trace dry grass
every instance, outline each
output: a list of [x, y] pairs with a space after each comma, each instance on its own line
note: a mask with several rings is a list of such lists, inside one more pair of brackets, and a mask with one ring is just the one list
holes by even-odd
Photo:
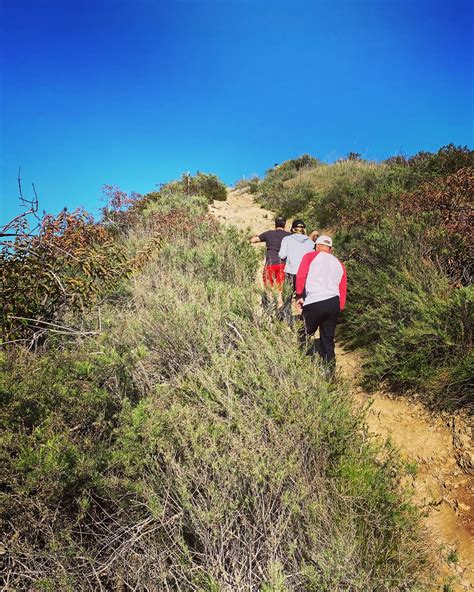
[[295, 177], [285, 182], [286, 187], [294, 187], [300, 184], [307, 183], [315, 192], [322, 192], [327, 190], [333, 186], [336, 179], [343, 179], [349, 183], [355, 183], [368, 172], [382, 174], [387, 169], [387, 165], [366, 161], [342, 161], [329, 165], [322, 165], [316, 168], [303, 170]]

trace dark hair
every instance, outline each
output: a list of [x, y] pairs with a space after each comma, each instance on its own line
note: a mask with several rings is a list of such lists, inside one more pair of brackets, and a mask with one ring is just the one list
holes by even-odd
[[275, 227], [278, 228], [284, 228], [286, 224], [286, 219], [282, 217], [277, 217], [275, 220]]
[[305, 229], [306, 227], [304, 221], [300, 219], [297, 219], [293, 220], [291, 227], [292, 230], [297, 228], [301, 228]]

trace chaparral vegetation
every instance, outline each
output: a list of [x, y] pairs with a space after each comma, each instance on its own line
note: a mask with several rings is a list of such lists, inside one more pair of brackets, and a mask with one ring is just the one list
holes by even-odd
[[[200, 174], [168, 184], [147, 196], [127, 195], [111, 185], [104, 188], [109, 199], [99, 223], [80, 210], [42, 219], [32, 232], [24, 215], [3, 230], [0, 275], [5, 298], [0, 318], [1, 467], [1, 560], [7, 590], [124, 590], [399, 591], [424, 589], [434, 572], [418, 513], [399, 484], [404, 469], [390, 445], [376, 446], [367, 436], [363, 414], [354, 412], [344, 383], [326, 381], [316, 362], [298, 351], [295, 334], [262, 310], [256, 284], [257, 256], [242, 233], [221, 227], [207, 212], [208, 201], [225, 197], [217, 176]], [[307, 156], [268, 172], [264, 180], [251, 180], [262, 201], [285, 213], [301, 213], [321, 226], [337, 229], [337, 247], [347, 260], [352, 286], [343, 331], [345, 341], [372, 351], [366, 367], [367, 382], [385, 381], [397, 388], [422, 390], [429, 401], [448, 407], [468, 405], [470, 273], [465, 228], [471, 214], [467, 197], [472, 178], [472, 152], [450, 147], [439, 153], [375, 165], [355, 158], [329, 166]]]
[[474, 405], [473, 305], [474, 193], [474, 151], [448, 144], [436, 153], [421, 152], [410, 158], [397, 156], [380, 163], [369, 162], [354, 153], [330, 165], [305, 155], [269, 170], [257, 188], [259, 201], [266, 206], [287, 216], [304, 217], [309, 226], [334, 234], [337, 254], [346, 262], [349, 278], [348, 306], [344, 314], [340, 334], [347, 347], [362, 348], [367, 352], [365, 366], [365, 387], [389, 387], [392, 392], [416, 394], [428, 405], [441, 410], [465, 409], [472, 412]]

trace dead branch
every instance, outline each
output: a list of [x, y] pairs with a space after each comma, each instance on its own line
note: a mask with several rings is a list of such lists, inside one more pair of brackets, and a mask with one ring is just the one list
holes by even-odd
[[[55, 323], [53, 323], [40, 319], [36, 319], [12, 315], [8, 317], [9, 319], [22, 320], [28, 321], [37, 325], [42, 329], [57, 333], [65, 334], [82, 335], [96, 335], [99, 333], [96, 331], [84, 331]], [[43, 327], [40, 325], [45, 325]]]
[[[38, 214], [39, 202], [37, 192], [34, 183], [32, 183], [33, 193], [33, 197], [30, 199], [24, 196], [22, 188], [21, 169], [20, 165], [18, 172], [17, 182], [18, 182], [19, 199], [21, 206], [25, 208], [25, 211], [16, 216], [5, 225], [0, 228], [0, 237], [9, 236], [9, 237], [22, 236], [31, 236], [38, 227], [40, 222]], [[33, 216], [38, 222], [38, 223], [32, 232], [29, 227], [28, 218], [29, 216]], [[14, 230], [14, 232], [9, 231]]]

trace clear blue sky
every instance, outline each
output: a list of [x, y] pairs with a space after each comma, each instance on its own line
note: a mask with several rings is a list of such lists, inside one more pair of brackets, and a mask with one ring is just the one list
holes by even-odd
[[215, 172], [230, 184], [244, 175], [261, 174], [273, 164], [308, 152], [329, 162], [354, 150], [367, 158], [382, 159], [396, 153], [412, 154], [420, 150], [434, 150], [450, 142], [473, 147], [473, 3], [466, 0], [355, 0], [351, 1], [205, 0], [0, 0], [0, 135], [0, 223], [18, 210], [16, 180], [18, 165], [22, 165], [25, 193], [31, 181], [36, 184], [42, 209], [52, 212], [81, 205], [94, 212], [100, 204], [101, 185], [111, 184], [143, 193], [187, 170]]

